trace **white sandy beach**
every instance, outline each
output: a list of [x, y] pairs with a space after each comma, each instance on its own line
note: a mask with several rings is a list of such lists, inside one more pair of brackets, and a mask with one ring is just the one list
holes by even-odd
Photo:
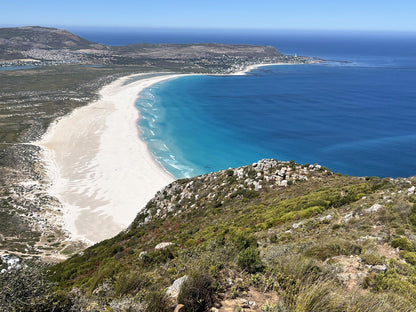
[[[156, 83], [185, 75], [173, 74], [165, 74], [130, 82], [131, 76], [121, 78], [101, 89], [99, 100], [77, 110], [53, 123], [41, 141], [33, 143], [43, 147], [43, 154], [51, 184], [49, 193], [57, 198], [62, 205], [64, 227], [74, 240], [83, 240], [91, 244], [116, 235], [133, 221], [136, 215], [156, 193], [174, 179], [152, 156], [145, 142], [140, 139], [137, 124], [139, 112], [134, 103], [142, 90]], [[257, 67], [282, 64], [259, 64], [250, 66], [233, 75], [244, 75]]]
[[41, 141], [36, 143], [44, 148], [44, 157], [51, 182], [50, 194], [58, 198], [62, 205], [64, 217], [64, 226], [71, 235], [71, 239], [81, 239], [93, 243], [116, 235], [133, 221], [136, 215], [154, 195], [158, 191], [175, 179], [158, 164], [151, 155], [145, 142], [140, 139], [137, 124], [139, 113], [134, 104], [142, 90], [158, 82], [177, 77], [182, 75], [161, 75], [124, 84], [131, 76], [122, 78], [104, 87], [100, 92], [99, 100], [75, 111], [59, 120], [51, 126]]

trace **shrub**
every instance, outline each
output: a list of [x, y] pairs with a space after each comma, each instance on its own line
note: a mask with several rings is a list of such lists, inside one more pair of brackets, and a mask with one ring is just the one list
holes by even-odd
[[396, 238], [391, 241], [391, 245], [395, 248], [399, 248], [400, 250], [413, 251], [414, 251], [414, 247], [412, 243], [407, 237], [403, 236], [402, 237]]
[[[47, 268], [43, 263], [33, 263], [29, 266], [19, 269], [14, 269], [6, 273], [0, 274], [0, 311], [52, 311], [58, 307], [70, 307], [72, 304], [71, 300], [65, 296], [61, 296], [61, 293], [53, 294], [52, 290], [53, 284], [49, 282]], [[59, 303], [54, 300], [59, 298]]]
[[383, 311], [406, 312], [414, 311], [412, 303], [406, 299], [393, 293], [379, 294], [366, 292], [354, 291], [347, 295], [343, 295], [339, 298], [336, 306], [340, 308], [335, 311], [347, 311], [364, 312]]
[[202, 312], [207, 310], [212, 307], [214, 302], [213, 298], [214, 294], [213, 280], [212, 277], [205, 273], [201, 272], [192, 273], [188, 279], [184, 281], [181, 288], [177, 299], [178, 303], [184, 304], [186, 312]]
[[248, 189], [239, 189], [239, 190], [235, 192], [230, 195], [231, 198], [234, 198], [238, 196], [241, 196], [247, 199], [253, 199], [259, 197], [259, 193], [257, 191]]
[[255, 273], [262, 270], [263, 268], [264, 267], [260, 257], [259, 252], [256, 247], [250, 247], [248, 248], [243, 250], [239, 253], [237, 262], [240, 268], [250, 273]]
[[308, 256], [314, 257], [323, 261], [334, 256], [343, 255], [349, 255], [360, 254], [362, 250], [362, 246], [353, 244], [347, 241], [341, 240], [334, 240], [327, 242], [321, 243], [311, 247], [306, 251], [305, 255]]
[[405, 223], [407, 223], [412, 212], [412, 206], [407, 203], [399, 202], [393, 206], [393, 208], [396, 212], [401, 220], [402, 221]]
[[147, 294], [145, 299], [146, 303], [146, 312], [169, 312], [173, 309], [171, 308], [172, 304], [164, 290], [154, 290], [152, 291], [151, 291]]
[[319, 262], [317, 260], [305, 258], [298, 255], [284, 255], [275, 258], [269, 269], [274, 277], [275, 285], [278, 285], [277, 290], [281, 299], [287, 307], [292, 307], [296, 306], [296, 299], [303, 288], [309, 285], [319, 284], [321, 281], [333, 278], [335, 273], [331, 267], [326, 265], [323, 265]]
[[311, 284], [307, 284], [301, 288], [293, 307], [293, 311], [298, 312], [309, 311], [313, 311], [317, 312], [322, 311], [333, 311], [333, 307], [331, 303], [334, 289], [336, 289], [336, 285], [332, 282], [328, 281], [322, 281], [322, 282]]
[[90, 293], [99, 285], [106, 280], [111, 278], [116, 272], [118, 270], [119, 264], [113, 259], [109, 258], [102, 262], [97, 272], [88, 282], [89, 286], [88, 289]]
[[380, 256], [373, 254], [364, 254], [366, 255], [362, 255], [361, 258], [366, 264], [373, 265], [379, 265], [383, 264], [383, 260]]
[[257, 248], [257, 238], [252, 235], [245, 233], [240, 233], [242, 234], [238, 234], [233, 240], [233, 243], [236, 249], [239, 251], [246, 249], [250, 247], [254, 247]]
[[160, 250], [155, 250], [151, 252], [147, 253], [142, 256], [142, 260], [144, 264], [150, 266], [158, 264], [167, 262], [169, 260], [173, 259], [177, 256], [178, 252], [178, 248], [172, 245]]
[[400, 252], [400, 256], [408, 263], [414, 265], [416, 265], [416, 253], [414, 252], [410, 252], [405, 250], [401, 250]]
[[289, 312], [289, 309], [282, 303], [270, 304], [266, 302], [261, 308], [261, 312]]
[[137, 272], [132, 272], [130, 273], [124, 273], [120, 275], [117, 279], [115, 286], [115, 291], [116, 295], [136, 294], [143, 288], [147, 286], [152, 282], [148, 277]]

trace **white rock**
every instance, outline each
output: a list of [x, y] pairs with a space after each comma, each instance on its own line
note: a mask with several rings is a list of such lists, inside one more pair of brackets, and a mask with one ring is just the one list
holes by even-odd
[[288, 185], [288, 181], [287, 180], [284, 180], [280, 181], [279, 185], [282, 186], [286, 187]]
[[258, 191], [263, 188], [262, 187], [262, 186], [259, 182], [255, 181], [253, 182], [255, 183], [253, 183], [255, 187], [255, 190]]
[[343, 223], [344, 222], [348, 222], [353, 216], [353, 212], [351, 212], [349, 213], [342, 218]]
[[377, 272], [383, 272], [387, 271], [388, 268], [387, 267], [384, 263], [383, 265], [373, 265], [371, 266], [371, 270]]
[[368, 213], [374, 212], [377, 212], [379, 209], [383, 207], [381, 204], [375, 204], [369, 208], [364, 211]]
[[155, 246], [155, 250], [161, 250], [169, 246], [174, 245], [173, 243], [169, 242], [162, 242]]
[[12, 255], [3, 255], [2, 258], [3, 262], [7, 265], [8, 269], [8, 270], [15, 269], [20, 269], [21, 267], [21, 263], [20, 265], [21, 260], [17, 257]]
[[178, 295], [183, 284], [188, 278], [188, 276], [186, 275], [182, 276], [182, 277], [175, 280], [172, 285], [167, 288], [166, 293], [173, 298], [177, 298]]
[[293, 227], [291, 228], [296, 229], [305, 223], [304, 221], [299, 221], [301, 222], [295, 223], [291, 226]]
[[331, 215], [327, 215], [322, 217], [319, 219], [322, 223], [322, 221], [330, 220], [334, 217]]

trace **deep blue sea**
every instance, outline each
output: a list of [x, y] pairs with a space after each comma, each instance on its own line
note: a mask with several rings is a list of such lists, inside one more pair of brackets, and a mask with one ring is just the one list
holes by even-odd
[[416, 175], [416, 33], [308, 32], [294, 31], [234, 32], [140, 30], [119, 32], [89, 30], [72, 30], [90, 40], [116, 45], [138, 42], [174, 42], [178, 43], [201, 42], [243, 43], [271, 45], [284, 53], [319, 57], [330, 60], [325, 64], [307, 65], [269, 66], [256, 69], [246, 76], [215, 77], [211, 76], [189, 76], [161, 83], [146, 90], [136, 103], [142, 115], [139, 125], [143, 137], [158, 160], [166, 169], [179, 178], [249, 164], [263, 158], [275, 158], [281, 160], [293, 160], [300, 163], [318, 163], [344, 174], [365, 176], [398, 177]]

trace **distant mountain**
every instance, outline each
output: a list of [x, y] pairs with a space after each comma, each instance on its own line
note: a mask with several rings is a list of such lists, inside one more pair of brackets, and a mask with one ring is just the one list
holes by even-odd
[[73, 34], [68, 31], [60, 29], [35, 26], [29, 26], [25, 27], [5, 28], [0, 28], [0, 48], [27, 49], [85, 49], [92, 48], [96, 49], [105, 48], [105, 46], [100, 44], [94, 43]]
[[34, 65], [81, 64], [112, 65], [129, 65], [139, 66], [146, 70], [165, 70], [186, 72], [213, 73], [227, 73], [241, 70], [249, 65], [261, 63], [304, 63], [317, 61], [307, 57], [296, 57], [284, 55], [273, 47], [269, 46], [221, 44], [208, 43], [202, 44], [152, 44], [140, 43], [123, 46], [109, 46], [89, 41], [65, 30], [35, 26], [12, 28], [0, 28], [0, 66]]

